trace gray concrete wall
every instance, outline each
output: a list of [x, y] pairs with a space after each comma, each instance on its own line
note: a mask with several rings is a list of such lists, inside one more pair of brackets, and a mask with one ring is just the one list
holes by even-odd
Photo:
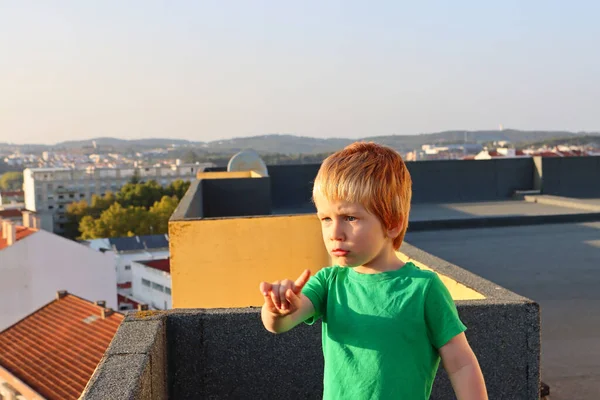
[[210, 179], [204, 179], [200, 180], [200, 186], [204, 218], [239, 216], [264, 215], [271, 215], [271, 186], [269, 177], [263, 177], [261, 178]]
[[600, 197], [600, 156], [595, 156], [591, 157], [572, 157], [542, 158], [542, 193], [545, 194], [569, 197], [574, 197], [589, 198]]
[[502, 200], [510, 198], [516, 190], [528, 190], [533, 188], [533, 162], [531, 158], [515, 159], [481, 160], [450, 160], [406, 162], [413, 181], [413, 203], [442, 203]]
[[[291, 398], [320, 399], [322, 395], [323, 360], [321, 346], [321, 324], [310, 326], [302, 324], [288, 333], [276, 335], [267, 332], [261, 324], [259, 308], [241, 309], [175, 310], [148, 316], [148, 313], [135, 313], [128, 315], [89, 384], [84, 400], [111, 398], [141, 398], [162, 399], [165, 377], [169, 398], [184, 399], [210, 398], [229, 399], [287, 399]], [[485, 300], [457, 301], [458, 312], [468, 328], [466, 335], [480, 362], [491, 399], [529, 400], [539, 398], [540, 374], [540, 311], [537, 304], [453, 265], [405, 243], [402, 247], [403, 252], [485, 295]], [[454, 395], [449, 381], [444, 371], [440, 370], [435, 382], [431, 398], [437, 400], [453, 399]]]
[[167, 375], [166, 326], [163, 313], [147, 311], [135, 314], [137, 317], [128, 316], [120, 326], [115, 336], [80, 398], [84, 400], [127, 399], [136, 400], [164, 400], [168, 399]]
[[273, 209], [290, 209], [298, 207], [302, 208], [311, 203], [313, 183], [318, 171], [320, 164], [305, 164], [301, 165], [277, 165], [267, 166], [271, 180], [271, 189], [273, 205]]

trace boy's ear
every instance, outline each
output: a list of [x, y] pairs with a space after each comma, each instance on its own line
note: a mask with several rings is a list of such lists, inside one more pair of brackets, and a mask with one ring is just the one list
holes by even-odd
[[386, 235], [390, 238], [394, 239], [400, 234], [402, 227], [402, 221], [398, 221], [397, 224], [390, 226], [386, 231]]

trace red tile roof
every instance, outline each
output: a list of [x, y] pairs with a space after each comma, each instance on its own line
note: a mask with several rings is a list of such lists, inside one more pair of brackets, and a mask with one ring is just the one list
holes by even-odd
[[0, 210], [0, 218], [15, 218], [22, 217], [22, 209], [3, 209], [5, 210]]
[[[16, 241], [17, 241], [21, 240], [34, 233], [38, 231], [37, 229], [29, 228], [21, 226], [16, 226]], [[0, 250], [4, 249], [4, 248], [8, 247], [8, 245], [6, 239], [3, 239], [1, 234], [0, 237]], [[0, 232], [2, 231], [1, 226], [0, 224]]]
[[100, 313], [103, 308], [79, 297], [68, 294], [46, 305], [0, 333], [0, 366], [48, 400], [69, 399], [78, 399], [105, 352], [124, 316], [120, 313], [114, 312], [103, 320]]
[[16, 196], [23, 197], [24, 195], [24, 191], [1, 191], [0, 194], [2, 196]]
[[155, 260], [145, 261], [141, 261], [140, 263], [152, 268], [158, 269], [165, 272], [170, 273], [170, 259], [168, 258], [166, 259]]

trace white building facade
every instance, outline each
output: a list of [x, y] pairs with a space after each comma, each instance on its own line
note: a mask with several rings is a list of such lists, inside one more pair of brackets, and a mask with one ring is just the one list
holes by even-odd
[[28, 168], [24, 170], [24, 185], [25, 209], [38, 213], [42, 221], [42, 229], [58, 233], [62, 233], [67, 220], [65, 215], [67, 204], [85, 199], [89, 202], [94, 194], [101, 196], [108, 192], [116, 192], [136, 176], [143, 182], [154, 180], [162, 186], [167, 186], [177, 180], [191, 181], [195, 179], [198, 170], [203, 170], [204, 165], [188, 164], [184, 165], [174, 165], [170, 167], [114, 168], [99, 168], [89, 167], [85, 169], [55, 168]]
[[161, 260], [132, 262], [132, 298], [139, 303], [147, 304], [150, 308], [160, 310], [167, 310], [172, 308], [170, 262], [169, 258]]
[[[96, 300], [104, 300], [107, 306], [116, 310], [117, 302], [116, 274], [112, 257], [52, 233], [35, 229], [25, 237], [15, 240], [14, 231], [6, 236], [11, 237], [9, 246], [0, 248], [0, 331], [3, 330], [54, 299], [58, 290], [64, 290], [81, 297]], [[3, 230], [12, 229], [4, 225]], [[23, 232], [23, 228], [19, 228], [19, 232]]]
[[169, 242], [168, 235], [159, 235], [137, 236], [131, 237], [94, 239], [86, 242], [89, 247], [110, 256], [116, 271], [116, 284], [119, 302], [118, 307], [119, 310], [125, 310], [131, 308], [127, 299], [135, 300], [132, 289], [133, 283], [133, 276], [132, 269], [135, 261], [139, 262], [166, 259], [169, 258]]

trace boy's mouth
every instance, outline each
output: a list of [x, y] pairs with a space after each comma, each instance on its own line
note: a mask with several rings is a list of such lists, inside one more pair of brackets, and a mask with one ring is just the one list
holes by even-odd
[[342, 257], [346, 256], [349, 252], [349, 251], [341, 249], [333, 249], [331, 253], [335, 256], [338, 257]]

